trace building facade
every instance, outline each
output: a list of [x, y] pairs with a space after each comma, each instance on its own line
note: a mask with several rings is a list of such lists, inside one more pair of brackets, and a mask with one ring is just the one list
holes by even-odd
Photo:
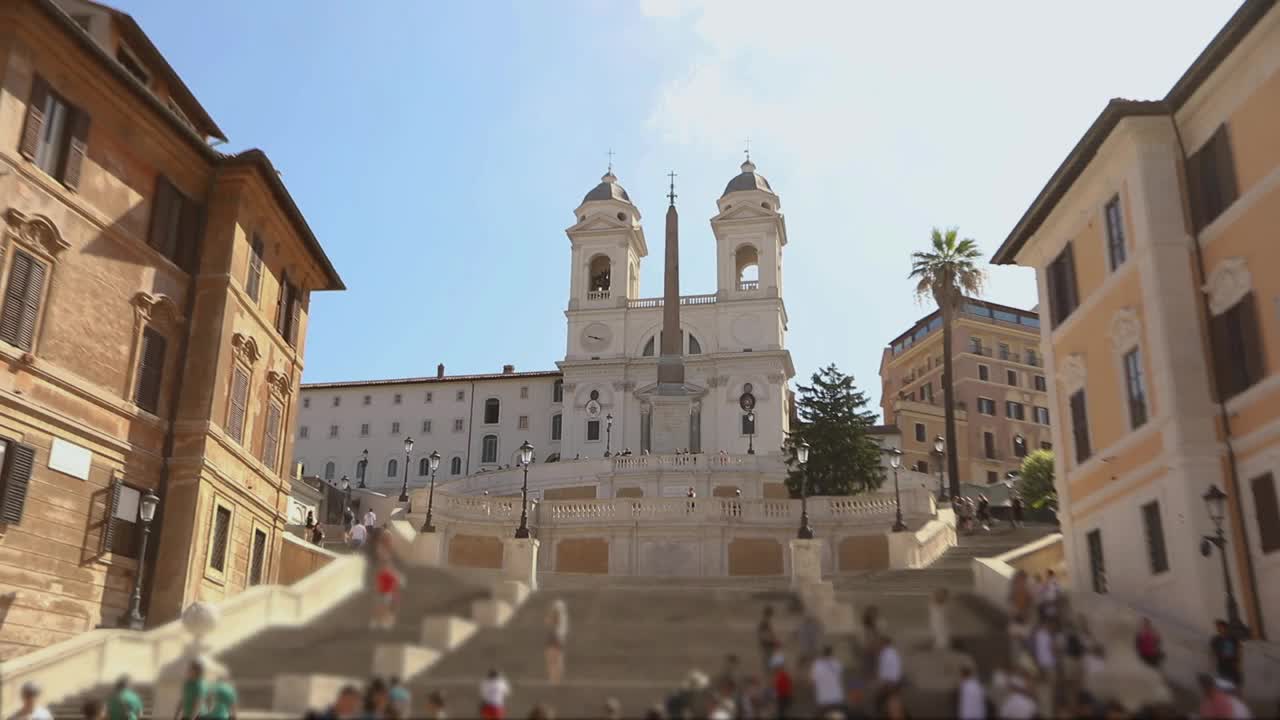
[[[1005, 480], [1010, 472], [1018, 471], [1024, 455], [1037, 449], [1053, 449], [1046, 372], [1040, 350], [1040, 321], [1037, 313], [979, 300], [966, 300], [957, 317], [952, 347], [959, 462], [962, 483], [991, 484]], [[932, 312], [895, 339], [883, 350], [880, 371], [882, 386], [881, 404], [885, 423], [899, 427], [904, 466], [920, 472], [945, 475], [945, 463], [934, 448], [934, 438], [945, 435], [942, 377], [943, 363], [942, 317], [939, 311]]]
[[388, 491], [405, 485], [405, 437], [415, 440], [408, 461], [410, 486], [428, 477], [426, 459], [434, 450], [442, 456], [438, 477], [453, 479], [516, 465], [517, 447], [528, 440], [539, 462], [595, 458], [627, 451], [637, 454], [678, 449], [696, 453], [778, 453], [788, 428], [791, 400], [787, 383], [795, 372], [785, 342], [787, 317], [782, 297], [782, 250], [788, 238], [778, 196], [749, 160], [727, 185], [711, 221], [718, 251], [716, 292], [679, 297], [680, 356], [684, 366], [692, 430], [672, 448], [662, 448], [653, 424], [665, 299], [640, 297], [639, 266], [648, 253], [641, 215], [611, 171], [584, 198], [574, 213], [576, 221], [568, 230], [571, 263], [565, 357], [554, 371], [448, 376], [438, 367], [437, 377], [304, 385], [295, 459], [310, 473], [338, 482], [344, 474], [358, 482], [365, 449], [370, 460], [366, 485]]
[[[209, 146], [223, 134], [131, 17], [84, 0], [18, 0], [0, 5], [0, 10], [0, 182], [0, 354], [9, 369], [0, 380], [0, 599], [0, 659], [14, 657], [100, 625], [113, 626], [126, 614], [138, 571], [146, 569], [142, 608], [151, 623], [169, 620], [196, 599], [218, 600], [255, 583], [271, 581], [287, 512], [292, 431], [310, 291], [342, 288], [340, 281], [263, 152], [222, 155]], [[141, 554], [139, 500], [149, 491], [161, 498], [146, 555]]]
[[1161, 101], [1111, 100], [993, 257], [995, 262], [1035, 267], [1046, 319], [1040, 331], [1052, 385], [1049, 408], [1058, 417], [1056, 475], [1069, 562], [1077, 587], [1118, 595], [1147, 612], [1202, 629], [1225, 615], [1225, 586], [1218, 549], [1202, 555], [1202, 538], [1217, 532], [1203, 497], [1212, 485], [1227, 493], [1224, 527], [1230, 577], [1243, 619], [1258, 636], [1273, 636], [1280, 619], [1280, 518], [1275, 481], [1280, 469], [1280, 284], [1274, 229], [1280, 217], [1280, 146], [1274, 129], [1280, 125], [1280, 9], [1274, 1], [1246, 2]]

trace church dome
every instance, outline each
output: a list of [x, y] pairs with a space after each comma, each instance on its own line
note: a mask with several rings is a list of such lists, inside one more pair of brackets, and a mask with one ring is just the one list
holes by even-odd
[[774, 192], [765, 177], [755, 172], [756, 166], [748, 159], [741, 166], [741, 173], [729, 181], [721, 197], [736, 192], [757, 190], [772, 193]]
[[591, 190], [583, 199], [584, 203], [593, 201], [612, 200], [631, 203], [629, 196], [623, 187], [618, 183], [615, 175], [610, 171], [601, 178], [601, 183]]

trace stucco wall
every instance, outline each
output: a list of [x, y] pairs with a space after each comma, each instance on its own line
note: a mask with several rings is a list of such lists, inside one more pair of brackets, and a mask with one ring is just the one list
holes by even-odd
[[290, 585], [331, 562], [338, 557], [333, 553], [322, 549], [314, 545], [299, 540], [289, 535], [285, 535], [282, 542], [277, 575], [277, 584]]

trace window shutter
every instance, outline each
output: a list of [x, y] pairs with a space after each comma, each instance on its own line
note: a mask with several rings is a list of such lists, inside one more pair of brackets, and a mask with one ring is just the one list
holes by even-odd
[[72, 189], [77, 189], [81, 179], [81, 170], [84, 158], [87, 152], [87, 141], [90, 125], [90, 116], [84, 109], [74, 108], [72, 118], [68, 144], [62, 172], [62, 183]]
[[1241, 346], [1244, 382], [1240, 390], [1250, 387], [1265, 377], [1266, 372], [1260, 328], [1257, 315], [1255, 295], [1251, 291], [1240, 301], [1235, 310], [1237, 317], [1236, 328], [1240, 335], [1239, 341]]
[[116, 526], [115, 517], [121, 499], [123, 484], [119, 479], [113, 479], [108, 488], [107, 499], [103, 524], [101, 551], [105, 553], [113, 551]]
[[1212, 344], [1215, 382], [1219, 399], [1226, 400], [1236, 395], [1235, 383], [1236, 363], [1243, 360], [1234, 356], [1230, 328], [1230, 311], [1209, 318], [1210, 339]]
[[255, 530], [250, 564], [249, 581], [249, 585], [256, 585], [261, 584], [264, 564], [266, 539], [266, 534], [259, 530]]
[[181, 246], [176, 249], [174, 257], [176, 263], [189, 273], [195, 274], [198, 269], [201, 230], [203, 225], [204, 206], [191, 201], [183, 197], [181, 201], [181, 213], [179, 223], [178, 242]]
[[30, 94], [28, 98], [26, 119], [19, 146], [20, 153], [28, 159], [34, 160], [37, 152], [44, 122], [44, 108], [48, 97], [49, 87], [42, 77], [36, 74], [33, 78]]
[[167, 341], [160, 333], [149, 327], [143, 330], [134, 403], [150, 413], [157, 413], [165, 359]]
[[262, 460], [272, 471], [276, 470], [276, 459], [279, 442], [279, 432], [282, 415], [282, 410], [279, 404], [273, 402], [269, 404], [263, 445]]
[[233, 371], [233, 379], [231, 391], [230, 405], [228, 413], [228, 425], [227, 430], [230, 436], [239, 444], [243, 444], [243, 439], [249, 379], [245, 371], [237, 367]]
[[35, 328], [40, 308], [40, 304], [45, 273], [45, 266], [40, 262], [31, 260], [30, 272], [23, 299], [22, 316], [18, 339], [18, 345], [29, 352], [33, 347]]
[[149, 229], [148, 244], [167, 257], [172, 257], [172, 251], [170, 244], [171, 238], [166, 237], [168, 224], [167, 220], [171, 214], [171, 206], [175, 199], [176, 191], [165, 176], [157, 176], [155, 191], [152, 199], [151, 220]]
[[1213, 171], [1217, 187], [1218, 206], [1214, 215], [1220, 214], [1236, 200], [1238, 195], [1237, 181], [1233, 155], [1230, 140], [1230, 135], [1227, 125], [1223, 124], [1216, 131], [1213, 140], [1214, 151], [1211, 158], [1214, 164]]
[[258, 301], [261, 281], [264, 246], [261, 237], [255, 233], [253, 238], [245, 287], [246, 292], [253, 301]]
[[1271, 553], [1280, 550], [1280, 502], [1278, 502], [1274, 476], [1269, 472], [1250, 481], [1259, 533], [1260, 548], [1264, 554]]
[[0, 312], [0, 339], [14, 345], [18, 345], [21, 331], [26, 289], [34, 261], [30, 255], [22, 251], [15, 251], [5, 294], [3, 308]]
[[285, 322], [286, 314], [289, 310], [288, 305], [288, 292], [289, 284], [287, 271], [281, 272], [277, 303], [275, 323], [275, 327], [278, 333], [284, 336], [286, 327]]
[[296, 286], [290, 285], [290, 311], [288, 341], [291, 346], [296, 347], [298, 343], [300, 320], [302, 303], [300, 289]]
[[22, 518], [30, 480], [35, 465], [35, 448], [15, 442], [9, 442], [6, 452], [7, 463], [0, 492], [0, 523], [19, 524]]
[[1091, 448], [1088, 434], [1086, 400], [1084, 390], [1079, 390], [1070, 397], [1070, 406], [1072, 418], [1072, 428], [1075, 445], [1075, 450], [1077, 465], [1084, 462], [1091, 456]]

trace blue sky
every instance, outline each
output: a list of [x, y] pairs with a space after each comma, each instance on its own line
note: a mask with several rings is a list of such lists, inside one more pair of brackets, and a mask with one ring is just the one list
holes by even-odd
[[[780, 195], [790, 234], [783, 267], [791, 349], [800, 382], [818, 367], [834, 361], [879, 401], [878, 362], [883, 345], [932, 308], [915, 303], [907, 277], [910, 252], [926, 243], [931, 226], [956, 225], [990, 255], [1110, 97], [1160, 98], [1239, 4], [1219, 1], [830, 3], [678, 0], [448, 3], [400, 0], [223, 0], [197, 16], [189, 4], [158, 0], [115, 0], [144, 28], [232, 140], [226, 148], [262, 147], [271, 157], [350, 290], [313, 295], [305, 382], [429, 375], [440, 361], [453, 373], [549, 368], [564, 354], [571, 212], [604, 171], [610, 147], [620, 181], [643, 212], [653, 252], [641, 271], [644, 296], [661, 293], [661, 233], [667, 170], [678, 171], [683, 293], [714, 291], [713, 237], [707, 222], [750, 137], [753, 159]], [[1027, 308], [1036, 302], [1033, 273], [1019, 268], [992, 268], [987, 298]]]

